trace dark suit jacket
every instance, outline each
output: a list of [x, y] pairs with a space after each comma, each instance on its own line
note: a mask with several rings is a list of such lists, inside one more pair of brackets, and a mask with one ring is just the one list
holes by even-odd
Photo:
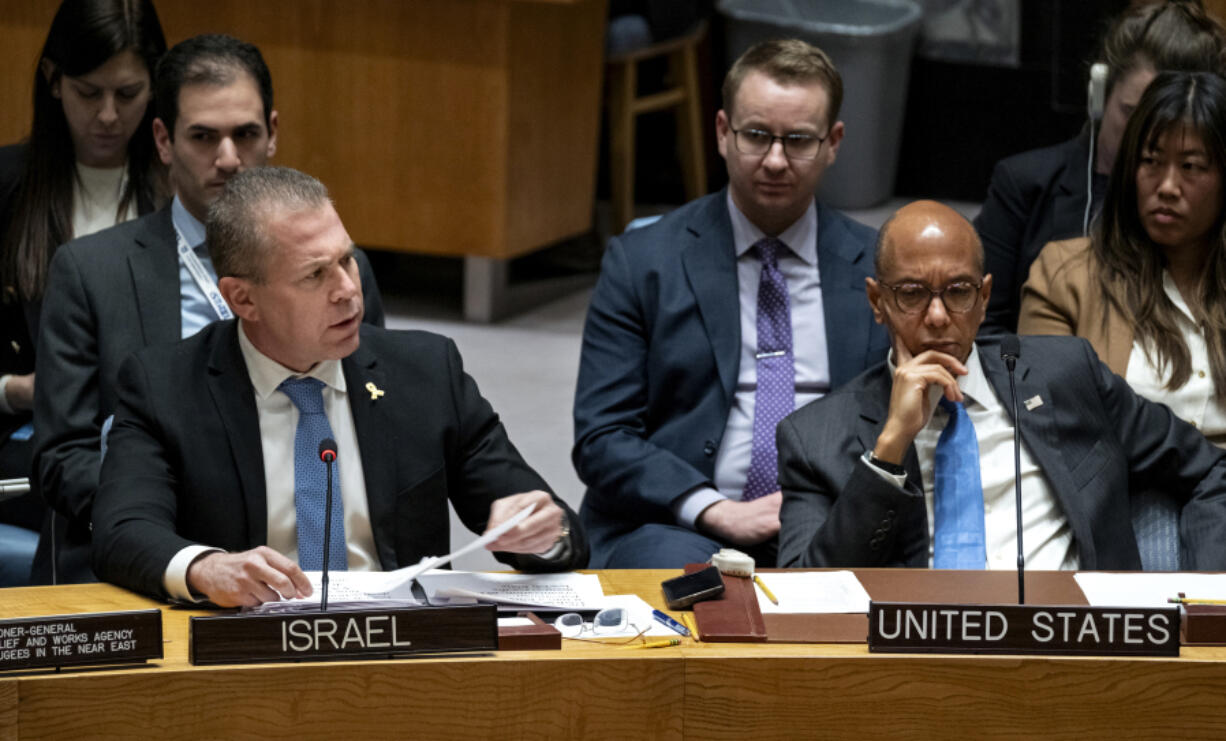
[[[589, 486], [581, 509], [595, 553], [620, 535], [648, 522], [675, 523], [670, 503], [688, 490], [713, 483], [715, 459], [734, 396], [741, 349], [739, 298], [735, 252], [725, 190], [690, 203], [651, 225], [610, 240], [586, 320], [574, 411], [576, 440], [572, 455], [579, 477]], [[819, 203], [817, 248], [832, 386], [839, 386], [884, 357], [889, 341], [883, 329], [874, 323], [864, 291], [864, 277], [871, 275], [875, 231]]]
[[[203, 544], [240, 552], [265, 543], [267, 527], [264, 466], [254, 392], [238, 343], [238, 322], [218, 322], [183, 342], [144, 349], [124, 362], [117, 389], [119, 400], [94, 508], [94, 566], [100, 578], [146, 593], [165, 597], [161, 579], [171, 558], [186, 545]], [[470, 530], [484, 531], [493, 499], [548, 486], [519, 456], [496, 415], [462, 367], [458, 351], [449, 339], [423, 332], [395, 332], [363, 326], [360, 349], [342, 361], [361, 457], [377, 554], [384, 569], [400, 568], [449, 551], [449, 500]], [[558, 501], [572, 521], [571, 549], [565, 560], [546, 562], [534, 556], [495, 554], [501, 561], [523, 569], [566, 569], [586, 566], [587, 550], [574, 512]], [[369, 381], [387, 393], [375, 401], [362, 390]]]
[[[1018, 400], [1039, 396], [1044, 402], [1030, 411], [1021, 406], [1020, 438], [1044, 474], [1074, 533], [1082, 569], [1139, 570], [1142, 566], [1131, 521], [1129, 494], [1153, 488], [1169, 492], [1183, 504], [1180, 525], [1184, 562], [1190, 569], [1226, 570], [1226, 453], [1212, 445], [1194, 428], [1172, 415], [1167, 407], [1144, 400], [1100, 362], [1088, 342], [1070, 337], [1023, 337], [1016, 372]], [[790, 415], [779, 425], [780, 478], [784, 493], [779, 565], [794, 567], [928, 566], [929, 533], [918, 460], [913, 446], [906, 456], [906, 489], [897, 488], [874, 472], [860, 457], [873, 447], [887, 417], [892, 378], [884, 363], [826, 397]], [[1008, 377], [995, 340], [979, 341], [982, 366], [1000, 400], [1010, 399]]]
[[980, 336], [1015, 332], [1020, 309], [1020, 295], [1031, 265], [1047, 242], [1083, 235], [1087, 187], [1088, 134], [1084, 133], [1062, 144], [1018, 154], [1000, 161], [995, 166], [983, 206], [974, 223], [985, 248], [986, 271], [993, 276], [993, 289], [985, 319], [979, 331]]
[[[35, 472], [39, 489], [54, 511], [45, 523], [34, 565], [35, 583], [51, 582], [51, 540], [56, 540], [59, 583], [95, 580], [89, 565], [89, 526], [93, 499], [98, 483], [101, 425], [117, 409], [116, 382], [121, 362], [134, 351], [151, 345], [179, 341], [181, 332], [180, 282], [175, 233], [169, 205], [147, 216], [74, 241], [58, 249], [53, 259], [44, 300], [36, 364], [35, 433]], [[360, 251], [357, 256], [366, 306], [365, 322], [382, 326], [382, 304], [368, 260]]]

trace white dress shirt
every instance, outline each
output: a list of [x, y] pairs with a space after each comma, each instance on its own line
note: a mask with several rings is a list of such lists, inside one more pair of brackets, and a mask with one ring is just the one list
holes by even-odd
[[[1014, 429], [1012, 419], [997, 397], [982, 368], [977, 348], [973, 346], [966, 364], [968, 374], [957, 379], [965, 398], [965, 407], [975, 430], [979, 445], [981, 482], [984, 496], [986, 564], [988, 569], [1015, 569], [1017, 560], [1013, 441]], [[1026, 567], [1043, 570], [1075, 570], [1079, 563], [1074, 537], [1062, 508], [1024, 442], [1021, 447], [1022, 514]], [[917, 435], [914, 442], [921, 473], [930, 536], [934, 529], [934, 462], [937, 442], [949, 419], [949, 414], [937, 405], [935, 394], [931, 400], [935, 408], [928, 423]], [[901, 488], [905, 483], [906, 475], [896, 476], [870, 464], [880, 475]], [[933, 544], [929, 536], [928, 567], [933, 565]], [[891, 354], [889, 367], [892, 373], [895, 365]]]
[[[757, 301], [762, 265], [752, 246], [766, 235], [737, 208], [730, 195], [726, 196], [732, 227], [737, 269], [741, 344], [737, 382], [733, 400], [716, 458], [714, 476], [715, 488], [699, 487], [673, 502], [673, 510], [679, 524], [695, 530], [697, 517], [709, 506], [723, 499], [741, 500], [751, 459], [756, 391]], [[830, 381], [825, 322], [817, 249], [818, 223], [815, 203], [811, 203], [804, 214], [777, 238], [789, 248], [778, 255], [778, 266], [787, 281], [792, 328], [795, 386], [794, 409], [822, 397], [829, 389]]]
[[[240, 319], [238, 336], [240, 347], [254, 390], [259, 422], [266, 490], [267, 514], [267, 546], [297, 562], [297, 529], [294, 495], [294, 442], [299, 412], [287, 395], [277, 389], [281, 382], [292, 376], [308, 376], [326, 383], [323, 391], [324, 407], [337, 445], [341, 501], [343, 505], [348, 568], [352, 570], [380, 570], [369, 514], [362, 463], [344, 376], [339, 360], [322, 361], [305, 374], [298, 374], [262, 354], [247, 338]], [[186, 547], [172, 559], [164, 575], [164, 586], [174, 598], [193, 600], [186, 583], [187, 568], [200, 554], [217, 549], [206, 545]]]
[[1173, 391], [1165, 388], [1170, 376], [1169, 367], [1162, 373], [1151, 361], [1157, 356], [1149, 354], [1145, 345], [1139, 338], [1134, 341], [1124, 378], [1136, 393], [1144, 398], [1167, 405], [1174, 414], [1201, 430], [1207, 437], [1219, 439], [1226, 435], [1226, 403], [1216, 397], [1205, 339], [1169, 272], [1163, 270], [1164, 291], [1178, 309], [1177, 322], [1184, 341], [1189, 351], [1192, 367], [1191, 376], [1183, 386]]

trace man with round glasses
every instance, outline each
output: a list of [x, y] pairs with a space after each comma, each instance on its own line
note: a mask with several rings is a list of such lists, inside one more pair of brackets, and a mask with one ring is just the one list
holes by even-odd
[[[1015, 568], [1017, 550], [1014, 496], [1014, 423], [1009, 380], [999, 338], [976, 338], [991, 293], [992, 277], [984, 273], [984, 250], [971, 224], [949, 207], [921, 200], [899, 210], [880, 231], [874, 277], [867, 280], [867, 294], [876, 320], [889, 329], [893, 349], [889, 359], [821, 400], [790, 415], [778, 426], [779, 478], [784, 493], [778, 563], [792, 567], [906, 566], [968, 569]], [[1226, 455], [1164, 406], [1145, 401], [1102, 364], [1086, 341], [1069, 337], [1022, 337], [1015, 370], [1021, 438], [1022, 528], [1026, 566], [1037, 569], [1140, 569], [1142, 565], [1131, 521], [1130, 493], [1157, 485], [1177, 501], [1185, 569], [1226, 569]]]
[[774, 565], [781, 499], [776, 472], [775, 426], [788, 412], [818, 398], [884, 358], [889, 341], [864, 302], [864, 279], [871, 274], [874, 233], [814, 198], [823, 173], [834, 161], [845, 130], [838, 116], [843, 93], [841, 77], [825, 53], [799, 40], [765, 42], [752, 47], [733, 64], [723, 84], [724, 107], [715, 118], [716, 137], [728, 171], [729, 187], [679, 208], [649, 227], [630, 231], [610, 241], [585, 326], [575, 406], [574, 466], [588, 488], [581, 511], [592, 546], [593, 568], [673, 568], [707, 559], [723, 546], [750, 551], [760, 567]]

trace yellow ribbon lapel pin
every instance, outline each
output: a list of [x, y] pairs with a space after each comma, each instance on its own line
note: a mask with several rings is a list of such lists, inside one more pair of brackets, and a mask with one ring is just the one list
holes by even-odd
[[369, 381], [365, 384], [365, 388], [370, 394], [371, 400], [374, 401], [385, 395], [385, 392], [377, 387], [374, 383]]

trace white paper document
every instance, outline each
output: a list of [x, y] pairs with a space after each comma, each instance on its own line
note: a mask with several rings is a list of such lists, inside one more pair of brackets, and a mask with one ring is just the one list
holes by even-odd
[[[535, 503], [521, 510], [504, 522], [452, 553], [442, 556], [424, 558], [417, 564], [388, 572], [329, 571], [329, 605], [352, 607], [362, 603], [392, 601], [411, 604], [420, 603], [413, 595], [412, 584], [419, 575], [448, 563], [452, 560], [492, 542], [529, 516], [535, 508]], [[322, 591], [322, 571], [306, 571], [306, 575], [313, 587], [312, 597], [267, 603], [247, 611], [251, 612], [273, 612], [297, 609], [306, 609], [320, 604]]]
[[763, 581], [779, 601], [779, 605], [774, 605], [755, 582], [755, 589], [762, 614], [786, 613], [867, 613], [870, 597], [852, 571], [834, 571], [829, 572], [803, 572], [757, 573], [757, 577]]
[[1079, 572], [1074, 577], [1090, 605], [1095, 606], [1138, 607], [1170, 607], [1169, 598], [1175, 597], [1182, 591], [1188, 599], [1226, 599], [1226, 575], [1216, 574], [1180, 572], [1172, 573], [1123, 573]]
[[605, 606], [605, 596], [597, 575], [572, 573], [538, 574], [462, 572], [440, 571], [419, 575], [418, 580], [426, 593], [428, 602], [433, 605], [468, 604], [483, 602], [529, 607], [544, 607], [573, 611], [599, 609]]

